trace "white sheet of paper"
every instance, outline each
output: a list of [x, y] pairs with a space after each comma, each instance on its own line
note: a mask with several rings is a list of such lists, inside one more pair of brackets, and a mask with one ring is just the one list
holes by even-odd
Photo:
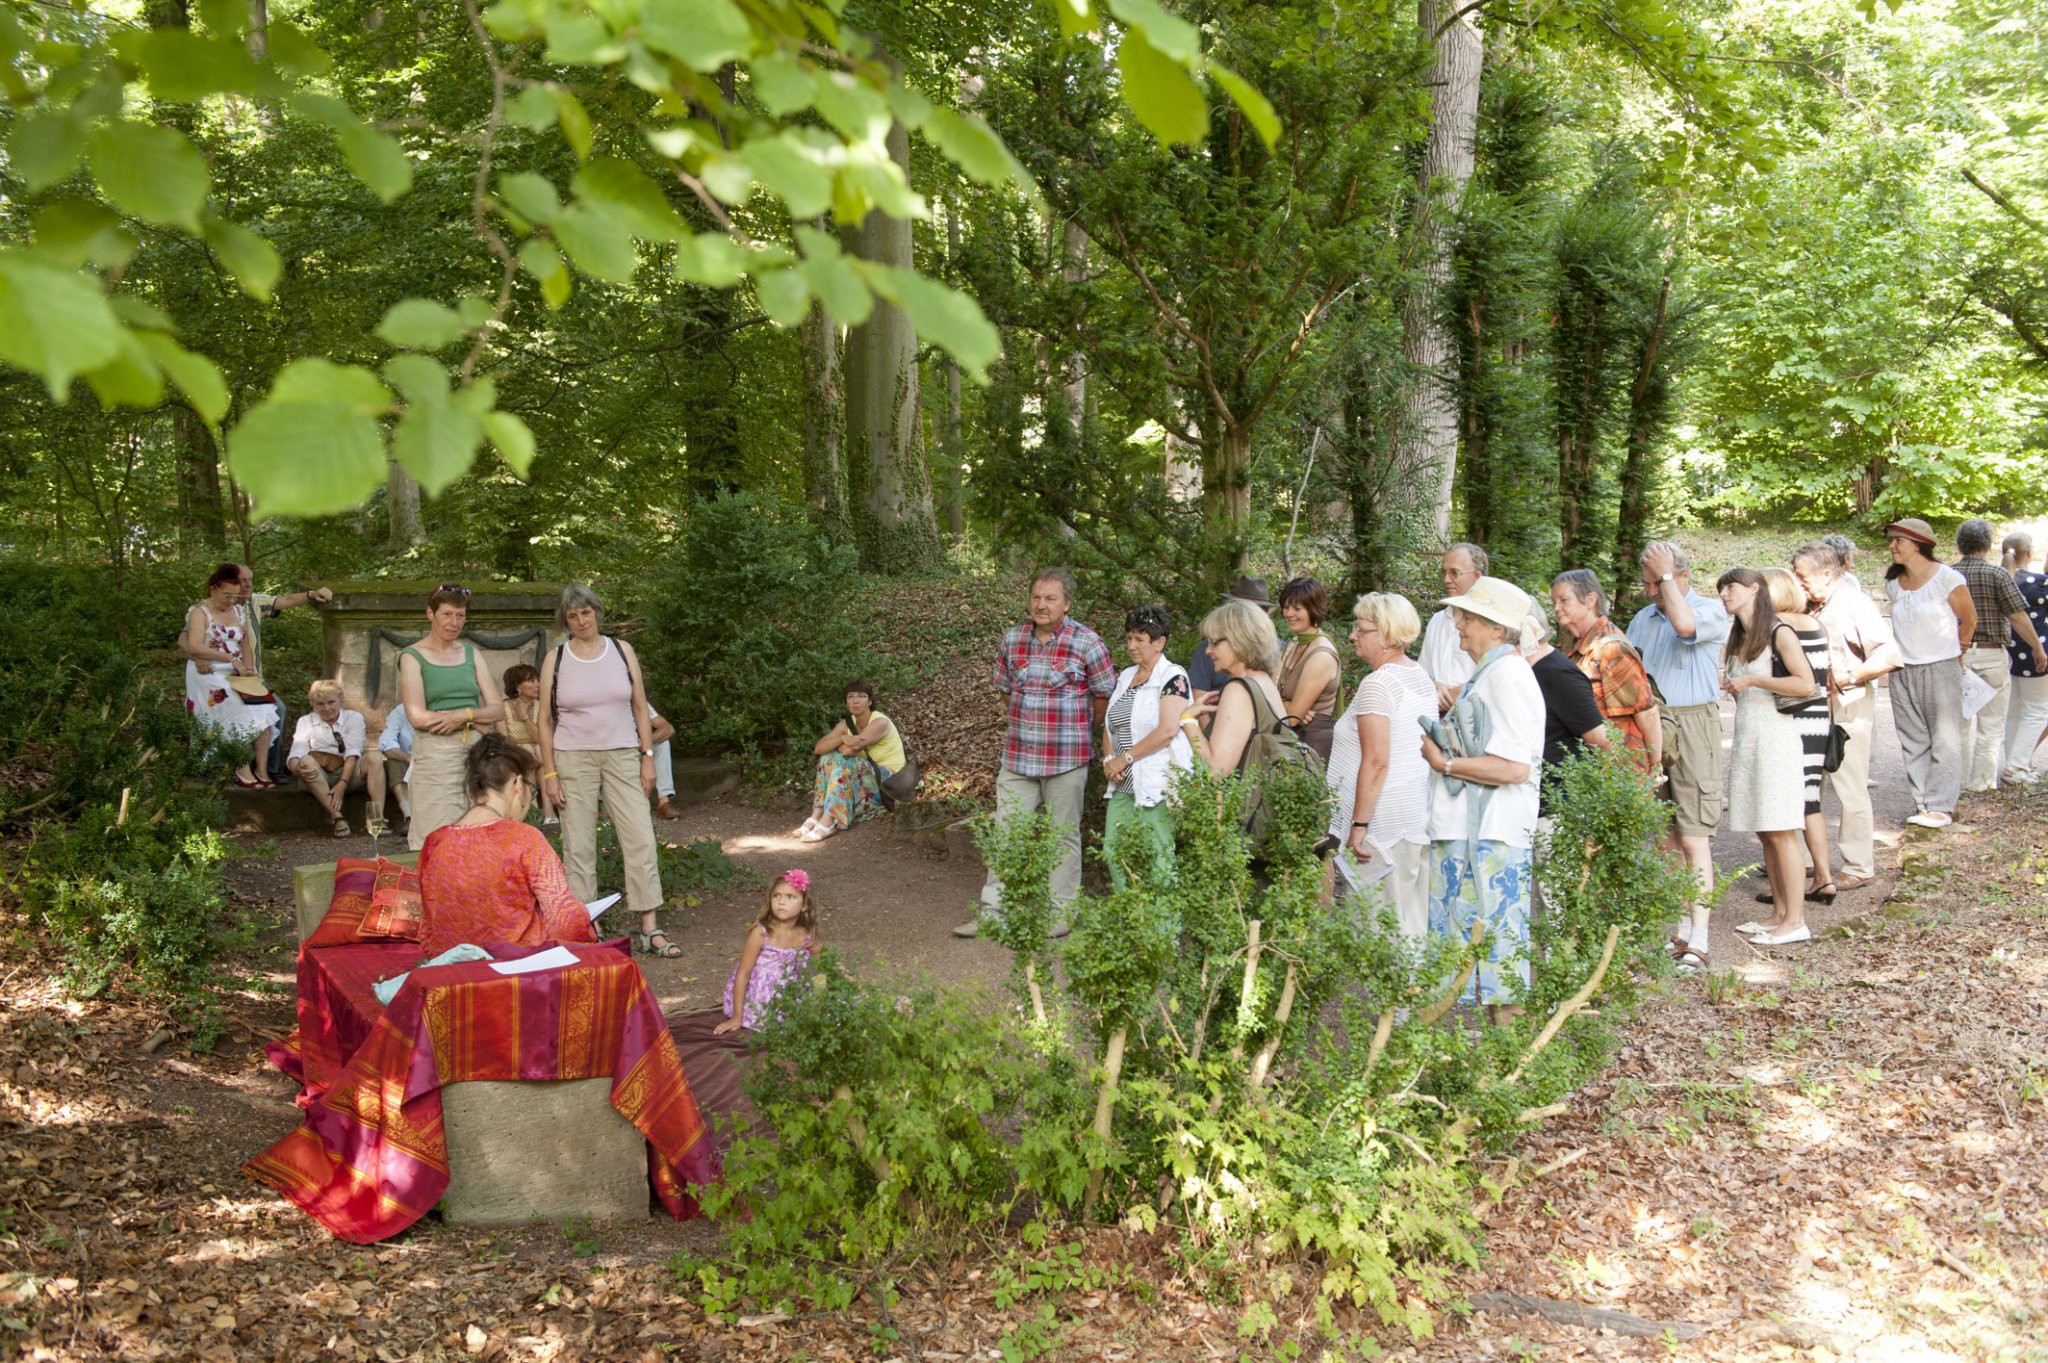
[[622, 898], [622, 894], [616, 892], [585, 905], [591, 921], [596, 920], [600, 915], [618, 902]]
[[493, 962], [491, 968], [498, 973], [509, 975], [529, 973], [579, 964], [579, 958], [573, 953], [559, 945], [530, 956], [511, 961]]
[[1964, 668], [1962, 675], [1962, 714], [1966, 720], [1974, 716], [1988, 704], [1997, 694], [1996, 689], [1971, 670]]

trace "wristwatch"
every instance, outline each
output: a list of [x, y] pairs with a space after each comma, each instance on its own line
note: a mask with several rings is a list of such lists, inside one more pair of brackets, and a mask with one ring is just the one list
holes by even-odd
[[1659, 584], [1671, 582], [1675, 580], [1675, 573], [1671, 572], [1664, 572], [1658, 579]]
[[653, 748], [644, 748], [639, 750], [640, 756], [649, 759], [653, 758], [655, 754]]

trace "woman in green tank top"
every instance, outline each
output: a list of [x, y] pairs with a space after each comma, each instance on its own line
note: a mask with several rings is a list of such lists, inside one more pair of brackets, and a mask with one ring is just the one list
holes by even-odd
[[417, 852], [430, 832], [461, 817], [471, 805], [463, 785], [463, 765], [468, 746], [502, 716], [500, 691], [474, 646], [461, 640], [470, 594], [466, 588], [445, 584], [427, 597], [427, 635], [399, 653], [400, 695], [416, 734], [411, 771], [412, 810], [408, 834], [409, 846]]

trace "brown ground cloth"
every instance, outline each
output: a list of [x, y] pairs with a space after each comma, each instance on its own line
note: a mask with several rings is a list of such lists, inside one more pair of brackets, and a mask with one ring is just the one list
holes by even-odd
[[742, 1030], [722, 1035], [714, 1034], [714, 1028], [727, 1019], [719, 1007], [670, 1017], [669, 1024], [693, 1097], [722, 1157], [735, 1135], [756, 1123], [759, 1114], [743, 1091], [743, 1083], [758, 1061], [751, 1033]]

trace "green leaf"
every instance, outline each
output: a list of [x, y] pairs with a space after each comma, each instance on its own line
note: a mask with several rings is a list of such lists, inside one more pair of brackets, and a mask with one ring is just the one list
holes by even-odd
[[842, 222], [857, 222], [871, 205], [894, 219], [921, 219], [928, 215], [928, 206], [923, 198], [909, 188], [902, 170], [879, 142], [846, 147], [835, 188], [835, 211]]
[[996, 359], [1000, 345], [998, 333], [972, 297], [905, 268], [865, 265], [863, 271], [878, 292], [902, 308], [920, 337], [949, 352], [978, 382], [984, 379], [987, 365]]
[[831, 126], [850, 141], [886, 138], [891, 120], [888, 104], [881, 95], [849, 73], [834, 71], [819, 71], [815, 79], [815, 107]]
[[560, 200], [555, 186], [543, 176], [530, 172], [519, 172], [499, 177], [498, 196], [508, 206], [532, 223], [545, 225], [553, 222], [560, 214]]
[[592, 147], [594, 132], [591, 117], [581, 102], [571, 93], [565, 90], [556, 93], [558, 122], [565, 139], [580, 160], [588, 159]]
[[850, 261], [846, 259], [836, 238], [815, 228], [799, 225], [794, 232], [805, 256], [798, 268], [809, 293], [842, 325], [855, 326], [867, 320], [873, 309], [873, 296], [868, 286]]
[[366, 124], [342, 100], [329, 96], [302, 91], [291, 99], [293, 109], [333, 130], [351, 172], [386, 204], [394, 201], [410, 188], [413, 167], [396, 140]]
[[134, 237], [121, 228], [118, 216], [98, 203], [74, 199], [52, 203], [37, 211], [34, 220], [34, 240], [37, 253], [71, 270], [89, 261], [107, 269], [117, 269], [131, 259], [138, 245]]
[[130, 329], [141, 329], [175, 333], [176, 327], [172, 319], [163, 309], [152, 303], [130, 294], [115, 294], [108, 300], [118, 319]]
[[668, 53], [698, 71], [713, 72], [725, 63], [748, 55], [753, 45], [753, 32], [744, 15], [730, 0], [647, 0], [641, 11], [639, 36], [651, 48]]
[[751, 139], [743, 147], [744, 161], [754, 179], [782, 201], [793, 218], [810, 218], [822, 214], [832, 205], [832, 175], [822, 160], [822, 150], [811, 145], [790, 129], [772, 137]]
[[580, 270], [594, 278], [621, 284], [632, 283], [638, 259], [631, 233], [618, 212], [598, 200], [580, 200], [565, 209], [552, 226], [551, 231], [559, 247]]
[[883, 91], [889, 107], [895, 119], [909, 129], [921, 129], [930, 117], [934, 106], [931, 101], [910, 87], [899, 83], [892, 83]]
[[261, 96], [273, 95], [280, 88], [276, 76], [257, 65], [239, 40], [204, 37], [187, 29], [161, 28], [136, 36], [124, 45], [126, 55], [144, 70], [153, 97], [172, 102], [193, 102], [212, 94], [229, 92]]
[[501, 457], [523, 479], [528, 473], [536, 453], [536, 443], [532, 432], [521, 418], [509, 412], [491, 410], [482, 419], [486, 434]]
[[689, 235], [689, 229], [659, 186], [632, 163], [616, 157], [598, 157], [588, 162], [572, 181], [572, 187], [581, 198], [602, 201], [624, 221], [635, 235], [654, 242], [679, 242]]
[[1200, 142], [1208, 130], [1208, 109], [1202, 93], [1183, 67], [1159, 51], [1141, 29], [1127, 30], [1119, 46], [1117, 59], [1126, 100], [1143, 125], [1165, 144], [1192, 144]]
[[436, 301], [409, 297], [388, 310], [376, 329], [376, 336], [394, 347], [413, 350], [433, 350], [452, 344], [465, 336], [467, 328], [455, 310]]
[[341, 401], [272, 402], [252, 409], [229, 436], [227, 464], [236, 481], [252, 496], [257, 513], [267, 516], [312, 516], [336, 514], [354, 508], [385, 479], [386, 454], [376, 420]]
[[437, 495], [470, 468], [484, 436], [483, 424], [474, 414], [445, 399], [411, 403], [393, 433], [392, 452], [430, 495]]
[[272, 17], [266, 28], [267, 49], [271, 60], [282, 69], [299, 76], [318, 76], [326, 74], [333, 66], [332, 58], [301, 30], [288, 22]]
[[449, 390], [449, 378], [446, 370], [437, 362], [426, 356], [418, 354], [401, 354], [387, 361], [383, 368], [383, 375], [408, 403], [445, 400]]
[[1090, 0], [1054, 0], [1054, 5], [1064, 37], [1072, 38], [1094, 30], [1097, 22], [1090, 10]]
[[754, 277], [757, 297], [763, 311], [777, 325], [786, 328], [797, 326], [808, 311], [810, 296], [803, 279], [795, 269], [776, 269], [757, 272]]
[[557, 123], [557, 104], [555, 91], [546, 85], [531, 85], [521, 91], [505, 105], [507, 121], [532, 131], [541, 131]]
[[1207, 73], [1226, 93], [1252, 126], [1270, 152], [1281, 135], [1281, 124], [1276, 111], [1261, 91], [1234, 71], [1218, 62], [1210, 61], [1207, 66]]
[[267, 303], [282, 272], [282, 262], [278, 253], [265, 238], [208, 210], [202, 220], [204, 237], [222, 263], [236, 279], [245, 293], [259, 301]]
[[0, 359], [42, 377], [54, 401], [65, 402], [72, 377], [111, 362], [118, 352], [122, 329], [107, 299], [86, 278], [16, 250], [0, 250]]
[[593, 14], [557, 11], [546, 15], [541, 24], [548, 41], [547, 60], [564, 65], [605, 65], [618, 60], [624, 53], [624, 45], [615, 39], [603, 21]]
[[978, 114], [963, 114], [947, 108], [935, 107], [923, 128], [926, 138], [976, 183], [998, 187], [1013, 183], [1025, 187], [1032, 186], [1028, 174], [1000, 138]]
[[294, 361], [281, 370], [273, 382], [268, 402], [274, 404], [339, 404], [367, 414], [380, 413], [394, 404], [391, 392], [370, 370], [359, 366], [340, 365], [315, 356]]
[[1122, 23], [1143, 31], [1160, 54], [1187, 69], [1195, 67], [1201, 59], [1199, 33], [1193, 25], [1168, 13], [1154, 0], [1108, 0], [1108, 9]]
[[221, 372], [211, 359], [184, 349], [169, 336], [158, 332], [144, 332], [137, 338], [203, 420], [210, 425], [219, 425], [229, 410], [230, 396]]
[[777, 117], [785, 117], [810, 106], [815, 90], [813, 71], [794, 54], [779, 48], [768, 54], [752, 61], [747, 66], [753, 90], [769, 113]]
[[80, 122], [65, 111], [36, 108], [19, 115], [14, 121], [7, 143], [8, 166], [31, 191], [40, 191], [66, 179], [76, 171], [85, 153], [86, 137]]
[[200, 229], [199, 214], [206, 198], [207, 167], [197, 151], [183, 135], [171, 129], [119, 120], [98, 127], [88, 136], [88, 161], [103, 194], [120, 210], [148, 222], [179, 227], [196, 234]]
[[124, 331], [119, 334], [115, 358], [107, 364], [87, 372], [83, 376], [105, 408], [128, 406], [143, 408], [154, 407], [162, 401], [164, 394], [163, 372], [133, 332]]
[[745, 259], [741, 248], [727, 236], [719, 233], [700, 233], [677, 244], [675, 272], [679, 279], [716, 288], [729, 288], [744, 275]]
[[458, 299], [455, 306], [458, 315], [466, 328], [474, 329], [485, 325], [495, 313], [496, 306], [493, 300], [475, 295], [467, 295]]
[[534, 276], [541, 286], [543, 299], [551, 309], [558, 309], [569, 298], [573, 286], [567, 266], [553, 244], [542, 238], [534, 237], [521, 244], [518, 255], [521, 265]]
[[[708, 158], [701, 167], [700, 176], [708, 190], [724, 203], [737, 207], [746, 203], [756, 186], [756, 178], [746, 156], [735, 153], [722, 153]], [[656, 143], [657, 150], [661, 150], [661, 144]]]

